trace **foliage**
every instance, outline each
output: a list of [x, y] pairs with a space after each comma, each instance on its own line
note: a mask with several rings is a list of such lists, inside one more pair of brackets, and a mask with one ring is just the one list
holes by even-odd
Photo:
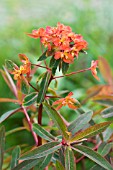
[[[34, 145], [29, 147], [27, 143], [23, 143], [18, 146], [14, 146], [6, 151], [4, 147], [5, 143], [5, 127], [1, 125], [0, 132], [0, 166], [3, 170], [11, 168], [13, 170], [22, 170], [51, 168], [52, 167], [58, 169], [75, 170], [81, 162], [87, 161], [86, 157], [97, 164], [91, 164], [91, 169], [96, 165], [97, 167], [101, 167], [108, 170], [112, 170], [112, 144], [113, 142], [112, 133], [106, 141], [104, 133], [112, 126], [112, 121], [107, 120], [103, 122], [96, 123], [94, 120], [95, 114], [92, 110], [86, 111], [84, 110], [78, 100], [72, 97], [73, 93], [71, 92], [67, 95], [62, 91], [58, 94], [56, 90], [57, 86], [53, 87], [52, 83], [63, 77], [69, 77], [76, 74], [88, 71], [91, 71], [92, 75], [98, 80], [97, 71], [98, 64], [105, 80], [110, 84], [111, 91], [112, 89], [112, 76], [105, 71], [102, 73], [102, 67], [106, 67], [110, 70], [109, 66], [101, 56], [99, 60], [92, 61], [90, 67], [80, 70], [68, 73], [69, 66], [77, 61], [80, 53], [84, 53], [87, 48], [87, 43], [80, 34], [75, 34], [69, 26], [58, 23], [56, 27], [47, 26], [46, 28], [40, 28], [29, 33], [27, 35], [35, 39], [39, 38], [42, 49], [42, 55], [38, 57], [36, 64], [32, 63], [25, 54], [19, 54], [19, 57], [22, 64], [20, 67], [10, 60], [6, 60], [5, 67], [1, 72], [4, 79], [14, 96], [14, 99], [0, 98], [0, 102], [11, 102], [16, 104], [17, 108], [4, 113], [0, 118], [0, 123], [4, 122], [7, 118], [21, 111], [25, 117], [23, 120], [23, 126], [13, 130], [10, 134], [18, 131], [25, 130], [32, 134], [32, 138], [34, 139]], [[111, 117], [113, 108], [112, 109], [112, 102], [108, 102], [113, 100], [111, 94], [108, 96], [100, 90], [106, 87], [103, 84], [97, 87], [93, 87], [89, 92], [89, 96], [82, 102], [85, 103], [90, 98], [97, 102], [107, 105], [109, 104], [111, 107], [101, 110], [101, 115]], [[66, 106], [78, 113], [78, 117], [70, 123], [59, 110]], [[39, 68], [45, 69], [46, 70], [35, 79], [35, 87], [32, 83], [32, 79], [35, 78], [36, 73]], [[49, 120], [46, 127], [42, 124], [43, 114], [47, 114]], [[58, 68], [62, 75], [57, 75]], [[12, 151], [12, 156], [7, 152]], [[66, 97], [61, 97], [63, 93]], [[7, 138], [6, 143], [7, 145]]]

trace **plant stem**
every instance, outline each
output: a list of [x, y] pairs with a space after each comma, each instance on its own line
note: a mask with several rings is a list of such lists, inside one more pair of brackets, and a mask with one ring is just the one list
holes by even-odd
[[62, 78], [66, 76], [74, 75], [75, 74], [83, 72], [90, 70], [91, 70], [91, 68], [88, 68], [74, 72], [71, 72], [71, 73], [60, 76], [53, 77], [53, 79]]
[[30, 118], [25, 107], [23, 105], [22, 107], [23, 111], [26, 117], [27, 121], [29, 125], [30, 130], [34, 138], [34, 139], [36, 146], [38, 145], [38, 141], [37, 136], [35, 132], [33, 132], [32, 128], [32, 124], [30, 120]]
[[[38, 110], [38, 124], [41, 125], [42, 125], [42, 111], [43, 107], [42, 103], [41, 103]], [[38, 138], [38, 146], [42, 145], [42, 139], [39, 135]]]
[[42, 66], [38, 64], [32, 64], [30, 65], [36, 66], [47, 69], [48, 70], [52, 70], [50, 68], [43, 66]]
[[39, 92], [29, 81], [28, 83], [35, 91]]

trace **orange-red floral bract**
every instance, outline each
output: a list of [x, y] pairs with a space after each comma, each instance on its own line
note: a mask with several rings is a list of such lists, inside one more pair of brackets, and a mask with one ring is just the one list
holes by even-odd
[[60, 59], [64, 62], [69, 64], [74, 62], [74, 58], [77, 57], [78, 57], [79, 52], [87, 48], [87, 43], [80, 34], [75, 34], [69, 26], [66, 26], [58, 22], [57, 27], [53, 27], [47, 26], [46, 29], [42, 28], [40, 28], [37, 30], [33, 30], [32, 33], [28, 33], [27, 35], [31, 37], [37, 39], [35, 38], [40, 38], [41, 43], [43, 44], [45, 48], [47, 48], [48, 51], [54, 51], [54, 57], [56, 60]]
[[99, 81], [100, 80], [98, 76], [97, 77], [97, 72], [96, 68], [98, 67], [98, 61], [100, 60], [94, 60], [96, 61], [92, 60], [91, 65], [91, 72], [92, 74], [95, 78], [96, 79]]
[[77, 103], [77, 100], [71, 97], [73, 94], [71, 91], [66, 97], [58, 100], [54, 102], [53, 101], [53, 105], [58, 105], [56, 109], [57, 110], [58, 110], [62, 107], [68, 105], [69, 108], [73, 109], [77, 109], [78, 108], [75, 104]]

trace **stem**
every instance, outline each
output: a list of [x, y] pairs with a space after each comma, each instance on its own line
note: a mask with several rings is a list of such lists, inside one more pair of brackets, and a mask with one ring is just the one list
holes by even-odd
[[35, 91], [39, 92], [29, 81], [28, 83]]
[[88, 68], [74, 72], [71, 72], [71, 73], [60, 76], [53, 77], [53, 79], [62, 78], [63, 77], [72, 75], [83, 72], [90, 70], [91, 70], [91, 68]]
[[22, 107], [23, 111], [26, 117], [27, 121], [29, 125], [30, 130], [34, 138], [34, 139], [36, 146], [38, 145], [38, 141], [37, 136], [35, 132], [33, 132], [32, 128], [32, 124], [30, 120], [30, 118], [25, 107], [23, 105]]
[[[42, 103], [41, 103], [38, 110], [38, 124], [41, 125], [42, 125], [42, 111], [43, 107]], [[38, 146], [42, 145], [42, 139], [39, 135], [38, 138]]]
[[36, 66], [47, 69], [48, 70], [52, 70], [50, 68], [43, 66], [42, 66], [38, 64], [32, 64], [30, 65]]

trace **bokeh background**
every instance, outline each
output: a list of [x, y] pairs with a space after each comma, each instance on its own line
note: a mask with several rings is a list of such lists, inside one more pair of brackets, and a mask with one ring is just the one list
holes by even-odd
[[[106, 58], [112, 68], [113, 62], [112, 58], [113, 54], [113, 0], [50, 0], [0, 0], [0, 69], [2, 69], [2, 65], [4, 65], [6, 59], [10, 59], [19, 64], [18, 53], [25, 53], [29, 57], [32, 62], [36, 62], [41, 53], [38, 40], [35, 40], [27, 36], [26, 33], [30, 32], [34, 29], [38, 29], [40, 27], [45, 27], [48, 25], [52, 26], [56, 26], [57, 22], [60, 22], [66, 25], [71, 26], [74, 32], [78, 33], [83, 35], [84, 39], [88, 42], [88, 46], [87, 55], [83, 54], [80, 55], [78, 60], [71, 66], [69, 72], [71, 71], [80, 70], [78, 69], [89, 67], [92, 59], [97, 59], [99, 55]], [[99, 73], [101, 79], [99, 83], [92, 77], [90, 72], [87, 72], [74, 76], [66, 78], [59, 80], [59, 84], [58, 89], [68, 90], [74, 92], [74, 96], [79, 100], [83, 100], [86, 94], [87, 89], [94, 85], [104, 83], [104, 81]], [[21, 126], [22, 123], [20, 118], [24, 116], [20, 113], [16, 115], [9, 118], [4, 124], [6, 124], [6, 130], [10, 130], [16, 127]], [[13, 98], [12, 93], [10, 92], [1, 75], [0, 76], [0, 97], [9, 97]], [[12, 140], [13, 135], [7, 138], [8, 143], [8, 147], [14, 145], [19, 144], [24, 141], [29, 140], [29, 134], [23, 134], [27, 137], [23, 138], [20, 131], [17, 136], [18, 140], [16, 141]], [[16, 108], [15, 104], [2, 103], [0, 106], [0, 116], [7, 111]], [[65, 116], [70, 120], [74, 119], [73, 118], [73, 111], [70, 115], [65, 112]], [[44, 120], [46, 123], [46, 116]]]

